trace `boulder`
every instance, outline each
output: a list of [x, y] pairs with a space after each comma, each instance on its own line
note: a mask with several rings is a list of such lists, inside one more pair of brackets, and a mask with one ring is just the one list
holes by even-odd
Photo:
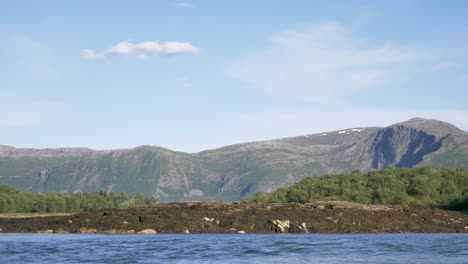
[[275, 232], [276, 233], [286, 233], [289, 231], [290, 227], [290, 221], [288, 220], [284, 220], [284, 221], [276, 219], [276, 220], [271, 221], [271, 223], [270, 230]]
[[82, 228], [78, 229], [77, 233], [88, 234], [93, 234], [97, 233], [97, 229], [89, 228]]
[[157, 234], [157, 232], [153, 229], [146, 229], [142, 230], [136, 233], [139, 234]]

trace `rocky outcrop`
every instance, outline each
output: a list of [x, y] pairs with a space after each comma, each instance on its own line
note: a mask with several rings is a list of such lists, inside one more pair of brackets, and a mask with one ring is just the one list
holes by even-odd
[[204, 233], [227, 233], [234, 234], [257, 233], [403, 233], [407, 232], [416, 233], [468, 233], [468, 216], [457, 212], [434, 209], [409, 208], [398, 206], [366, 205], [344, 202], [323, 202], [307, 204], [272, 204], [200, 202], [196, 203], [177, 203], [161, 204], [151, 207], [137, 208], [124, 210], [118, 209], [72, 215], [16, 218], [10, 217], [0, 217], [0, 232], [16, 233], [27, 232], [37, 233], [136, 234], [177, 233], [183, 234]]

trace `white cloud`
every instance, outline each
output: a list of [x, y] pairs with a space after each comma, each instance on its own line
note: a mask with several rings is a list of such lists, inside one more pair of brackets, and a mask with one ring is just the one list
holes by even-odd
[[84, 49], [82, 52], [83, 56], [89, 59], [94, 59], [99, 58], [99, 54], [98, 54], [94, 51], [90, 49]]
[[274, 95], [292, 97], [302, 100], [327, 104], [339, 103], [345, 97], [363, 89], [378, 88], [385, 84], [388, 80], [397, 79], [402, 79], [398, 74], [405, 66], [424, 57], [415, 51], [389, 44], [371, 46], [355, 37], [345, 28], [339, 24], [329, 23], [309, 27], [301, 31], [292, 31], [278, 34], [273, 36], [269, 47], [266, 47], [264, 51], [248, 55], [232, 65], [228, 72], [231, 76]]
[[176, 5], [176, 7], [183, 8], [191, 8], [194, 6], [190, 3], [186, 2], [178, 2], [174, 5]]
[[133, 43], [126, 41], [122, 41], [102, 52], [97, 52], [93, 50], [89, 49], [84, 49], [82, 52], [83, 56], [89, 59], [104, 58], [111, 56], [131, 56], [139, 58], [146, 58], [150, 56], [159, 56], [182, 55], [195, 55], [199, 53], [200, 49], [194, 46], [187, 42], [172, 41], [166, 42], [161, 43], [157, 41], [152, 41], [137, 43]]

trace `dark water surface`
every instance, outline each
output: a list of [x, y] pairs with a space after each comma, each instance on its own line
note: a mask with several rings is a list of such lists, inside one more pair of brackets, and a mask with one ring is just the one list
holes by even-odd
[[110, 235], [26, 234], [0, 234], [0, 263], [341, 263], [464, 263], [468, 263], [468, 234], [397, 234], [375, 235], [241, 235]]

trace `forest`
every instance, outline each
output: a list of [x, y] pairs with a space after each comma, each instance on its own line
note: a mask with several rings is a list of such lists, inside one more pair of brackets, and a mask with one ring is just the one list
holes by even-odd
[[82, 192], [73, 194], [65, 193], [46, 193], [44, 194], [18, 191], [0, 184], [0, 213], [69, 213], [88, 212], [93, 210], [111, 208], [126, 208], [144, 205], [151, 204], [156, 202], [156, 198], [149, 198], [142, 195], [128, 196], [124, 193], [117, 194], [104, 192]]
[[426, 166], [414, 168], [398, 168], [390, 166], [385, 169], [379, 170], [373, 170], [366, 173], [357, 170], [347, 174], [329, 174], [317, 177], [307, 177], [292, 186], [280, 188], [270, 193], [258, 193], [253, 196], [244, 199], [244, 201], [271, 203], [288, 203], [292, 202], [303, 203], [328, 200], [350, 201], [365, 204], [395, 204], [420, 207], [437, 207], [456, 210], [467, 210], [468, 202], [468, 171], [461, 169], [434, 168]]

